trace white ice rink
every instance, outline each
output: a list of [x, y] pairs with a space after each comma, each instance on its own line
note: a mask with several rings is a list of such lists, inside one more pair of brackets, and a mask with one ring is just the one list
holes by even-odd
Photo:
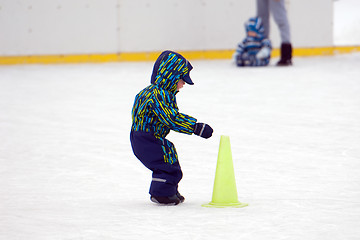
[[[183, 204], [173, 207], [158, 206], [150, 202], [148, 192], [152, 174], [133, 155], [129, 140], [132, 104], [136, 93], [149, 83], [153, 62], [64, 65], [26, 65], [0, 66], [0, 239], [7, 240], [140, 240], [144, 239], [157, 240], [216, 240], [220, 239], [239, 240], [360, 240], [360, 53], [323, 57], [294, 58], [294, 67], [273, 67], [277, 59], [272, 60], [272, 66], [261, 68], [237, 68], [228, 61], [192, 61], [194, 86], [185, 86], [177, 96], [180, 111], [196, 117], [199, 121], [209, 123], [215, 130], [213, 137], [207, 140], [194, 136], [172, 133], [167, 137], [176, 145], [184, 175], [178, 189], [187, 198]], [[220, 135], [230, 136], [239, 200], [250, 204], [244, 208], [203, 208], [201, 204], [210, 202], [212, 194]]]
[[[360, 53], [330, 57], [294, 58], [294, 67], [237, 68], [228, 61], [193, 61], [192, 76], [195, 86], [185, 86], [177, 97], [180, 110], [208, 123], [215, 129], [214, 136], [207, 140], [194, 136], [172, 133], [168, 136], [176, 145], [185, 177], [180, 183], [180, 191], [186, 198], [185, 203], [175, 207], [160, 207], [150, 202], [148, 192], [151, 175], [134, 156], [129, 143], [130, 113], [135, 94], [148, 84], [153, 63], [122, 63], [70, 65], [25, 65], [0, 67], [0, 164], [0, 238], [5, 240], [26, 239], [42, 240], [59, 239], [251, 239], [333, 240], [360, 239], [360, 226]], [[210, 201], [215, 173], [219, 140], [221, 134], [230, 136], [238, 191], [240, 201], [249, 203], [248, 207], [240, 209], [208, 209], [200, 206]]]

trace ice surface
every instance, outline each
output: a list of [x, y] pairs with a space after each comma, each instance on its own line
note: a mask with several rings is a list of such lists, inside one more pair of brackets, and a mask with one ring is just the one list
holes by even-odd
[[[295, 58], [293, 67], [280, 68], [271, 66], [262, 68], [237, 68], [228, 61], [192, 61], [194, 69], [191, 73], [195, 86], [185, 86], [177, 97], [180, 110], [210, 124], [215, 130], [213, 137], [206, 140], [198, 137], [172, 133], [167, 137], [176, 144], [184, 175], [179, 190], [186, 198], [186, 202], [175, 207], [157, 206], [149, 201], [148, 189], [152, 174], [134, 157], [129, 143], [130, 113], [135, 94], [148, 84], [153, 63], [122, 63], [67, 65], [32, 65], [0, 66], [0, 239], [9, 240], [29, 239], [34, 240], [105, 240], [116, 239], [133, 240], [152, 239], [161, 240], [176, 239], [209, 240], [226, 239], [259, 240], [269, 239], [314, 240], [358, 240], [360, 232], [360, 53], [329, 57]], [[239, 201], [249, 203], [249, 207], [216, 209], [200, 207], [211, 200], [220, 135], [230, 135]], [[351, 7], [356, 8], [359, 1], [342, 0], [334, 2], [336, 8], [352, 1]], [[337, 11], [335, 29], [343, 23]], [[335, 37], [340, 44], [350, 32]], [[355, 39], [359, 31], [358, 24], [353, 27]]]
[[[186, 198], [185, 203], [175, 207], [161, 207], [150, 202], [148, 192], [151, 174], [134, 156], [129, 143], [130, 113], [135, 94], [148, 84], [153, 63], [121, 63], [70, 65], [25, 65], [0, 67], [0, 204], [0, 238], [8, 240], [23, 239], [170, 239], [305, 239], [309, 240], [330, 239], [358, 239], [360, 235], [360, 68], [360, 54], [329, 57], [295, 58], [293, 67], [238, 68], [226, 61], [193, 61], [192, 76], [195, 86], [185, 86], [177, 97], [180, 110], [210, 124], [215, 129], [214, 136], [207, 140], [194, 136], [172, 133], [168, 136], [176, 145], [185, 177], [180, 183], [180, 191]], [[200, 207], [211, 200], [220, 135], [230, 135], [239, 201], [249, 203], [249, 207], [218, 209]]]

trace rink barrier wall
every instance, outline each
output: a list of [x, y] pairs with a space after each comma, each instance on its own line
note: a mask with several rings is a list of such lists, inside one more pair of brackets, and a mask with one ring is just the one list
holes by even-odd
[[[39, 56], [43, 60], [59, 57], [61, 61], [65, 60], [63, 56], [76, 55], [75, 59], [79, 58], [83, 59], [82, 55], [102, 58], [116, 58], [118, 53], [146, 53], [160, 51], [164, 49], [184, 50], [195, 52], [199, 50], [208, 51], [212, 54], [213, 50], [228, 50], [235, 49], [238, 43], [245, 38], [244, 23], [256, 14], [256, 1], [242, 0], [140, 0], [108, 0], [104, 1], [86, 0], [66, 0], [56, 1], [34, 0], [29, 1], [21, 0], [0, 0], [0, 56], [31, 56], [31, 62]], [[334, 45], [333, 23], [334, 19], [333, 10], [333, 0], [303, 0], [299, 1], [285, 0], [286, 7], [291, 28], [291, 40], [294, 47], [321, 47]], [[273, 46], [280, 46], [281, 42], [279, 30], [272, 17], [270, 19], [271, 30], [269, 37]], [[135, 54], [134, 59], [138, 58], [139, 54]]]
[[[147, 61], [154, 61], [159, 56], [161, 52], [142, 52], [138, 53], [99, 54], [67, 55], [57, 55], [25, 56], [0, 56], [0, 65], [29, 64], [45, 64], [68, 63], [94, 63], [117, 62]], [[295, 48], [293, 51], [293, 56], [298, 57], [321, 56], [329, 56], [339, 54], [343, 54], [355, 52], [360, 52], [360, 46], [335, 46], [337, 47]], [[235, 50], [208, 50], [204, 51], [177, 51], [190, 60], [206, 60], [227, 59], [231, 59]], [[273, 49], [271, 57], [275, 58], [280, 56], [280, 49]]]

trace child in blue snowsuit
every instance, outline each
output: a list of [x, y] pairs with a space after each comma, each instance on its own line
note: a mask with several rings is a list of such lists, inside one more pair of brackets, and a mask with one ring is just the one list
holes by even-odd
[[264, 33], [264, 28], [260, 17], [254, 17], [256, 18], [251, 18], [245, 23], [245, 27], [247, 36], [243, 41], [238, 44], [236, 51], [234, 54], [234, 58], [236, 65], [240, 67], [247, 66], [265, 66], [269, 64], [270, 59], [270, 55], [272, 47], [269, 39], [265, 38]]
[[151, 78], [151, 84], [136, 95], [132, 111], [132, 123], [130, 137], [132, 148], [135, 155], [148, 169], [152, 170], [152, 179], [149, 192], [151, 201], [162, 204], [171, 204], [176, 205], [184, 201], [184, 197], [178, 192], [178, 184], [182, 177], [182, 172], [178, 161], [178, 157], [174, 144], [165, 138], [171, 130], [189, 135], [193, 133], [204, 138], [208, 138], [212, 136], [213, 129], [208, 125], [203, 123], [198, 123], [196, 118], [180, 113], [176, 101], [176, 95], [179, 91], [186, 83], [192, 85], [194, 84], [190, 78], [189, 73], [193, 68], [190, 63], [181, 55], [175, 52], [169, 51], [164, 51], [155, 62]]

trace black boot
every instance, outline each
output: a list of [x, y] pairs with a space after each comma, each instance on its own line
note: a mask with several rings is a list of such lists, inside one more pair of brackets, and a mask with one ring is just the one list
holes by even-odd
[[177, 191], [176, 195], [179, 199], [182, 204], [185, 200], [185, 198], [178, 192]]
[[282, 43], [281, 46], [281, 58], [279, 62], [278, 61], [277, 66], [287, 66], [292, 65], [292, 47], [291, 43]]
[[176, 205], [180, 203], [182, 201], [176, 196], [178, 195], [175, 195], [170, 197], [156, 196], [151, 196], [150, 199], [151, 201], [159, 204], [172, 205]]

